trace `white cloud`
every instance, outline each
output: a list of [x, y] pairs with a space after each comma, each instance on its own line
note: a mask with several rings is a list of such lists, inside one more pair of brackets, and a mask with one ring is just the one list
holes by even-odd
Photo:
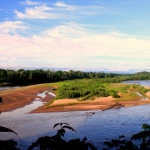
[[54, 6], [66, 8], [64, 9], [69, 10], [74, 10], [76, 8], [73, 6], [65, 4], [67, 3], [61, 2], [56, 2], [54, 5]]
[[149, 62], [150, 56], [150, 44], [149, 46], [150, 40], [146, 39], [141, 40], [135, 37], [131, 37], [127, 35], [123, 35], [119, 33], [99, 34], [93, 34], [89, 33], [77, 24], [72, 22], [65, 25], [58, 26], [43, 32], [30, 38], [26, 38], [22, 36], [16, 35], [14, 36], [3, 34], [0, 35], [0, 60], [2, 60], [1, 65], [11, 64], [12, 65], [17, 66], [18, 64], [22, 66], [55, 67], [60, 67], [85, 68], [86, 66], [89, 68], [129, 68], [127, 69], [136, 68], [149, 68], [150, 64]]
[[49, 30], [44, 31], [43, 34], [44, 38], [46, 36], [52, 38], [56, 38], [67, 39], [71, 38], [69, 39], [76, 39], [80, 37], [87, 36], [87, 34], [82, 27], [78, 26], [76, 23], [72, 22], [68, 23], [64, 25], [57, 26]]
[[18, 31], [23, 32], [28, 28], [24, 25], [24, 23], [20, 21], [7, 21], [5, 22], [1, 22], [0, 25], [0, 33], [17, 33]]
[[43, 5], [41, 6], [36, 6], [33, 8], [26, 8], [24, 13], [20, 12], [16, 10], [14, 12], [17, 16], [19, 18], [24, 19], [22, 18], [29, 19], [45, 19], [50, 18], [52, 19], [59, 18], [62, 16], [56, 13], [53, 13], [49, 12], [53, 9], [50, 7], [45, 6], [47, 5]]
[[[50, 7], [44, 4], [43, 5], [37, 2], [33, 2], [28, 0], [25, 3], [28, 5], [35, 5], [37, 3], [38, 6], [36, 6], [27, 8], [26, 7], [24, 12], [21, 12], [16, 9], [15, 8], [14, 12], [18, 18], [23, 19], [61, 19], [59, 18], [66, 19], [75, 19], [75, 20], [82, 17], [86, 16], [97, 15], [102, 13], [106, 13], [107, 9], [106, 11], [105, 8], [101, 6], [89, 5], [91, 6], [84, 6], [70, 5], [65, 3], [61, 1], [59, 1], [55, 3]], [[69, 10], [69, 14], [68, 12]]]
[[41, 2], [34, 2], [30, 0], [26, 0], [25, 2], [21, 2], [21, 4], [28, 5], [41, 5]]

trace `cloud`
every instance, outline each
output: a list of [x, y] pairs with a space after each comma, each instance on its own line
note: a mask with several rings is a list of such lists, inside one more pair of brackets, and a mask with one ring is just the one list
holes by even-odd
[[25, 2], [21, 2], [21, 4], [26, 5], [41, 5], [41, 2], [34, 2], [30, 0], [26, 0]]
[[17, 11], [19, 10], [14, 10], [14, 12], [18, 18], [23, 19], [45, 19], [50, 18], [52, 19], [59, 18], [62, 16], [56, 13], [53, 13], [49, 12], [53, 9], [50, 7], [45, 6], [47, 5], [43, 5], [41, 6], [36, 6], [33, 8], [26, 8], [24, 13]]
[[15, 66], [19, 65], [29, 67], [27, 66], [50, 67], [61, 67], [84, 68], [87, 66], [87, 68], [129, 68], [127, 69], [136, 68], [140, 69], [144, 67], [149, 69], [150, 50], [149, 39], [140, 39], [126, 35], [114, 32], [106, 34], [96, 34], [90, 33], [74, 22], [70, 22], [70, 23], [55, 27], [35, 35], [31, 37], [25, 37], [17, 35], [0, 34], [0, 60], [4, 60], [0, 64], [4, 66], [10, 64]]
[[[31, 7], [25, 8], [24, 12], [21, 12], [16, 9], [15, 8], [14, 12], [19, 19], [61, 19], [59, 18], [66, 19], [70, 19], [75, 20], [86, 16], [97, 15], [104, 13], [106, 13], [108, 10], [105, 9], [104, 6], [96, 6], [94, 5], [84, 6], [70, 5], [65, 3], [61, 1], [59, 1], [51, 5], [51, 7], [48, 6], [44, 4], [43, 5], [37, 2], [34, 2], [27, 0], [25, 3], [29, 5], [33, 5], [37, 3], [38, 5], [38, 6]], [[68, 12], [69, 10], [69, 14]]]
[[67, 10], [74, 10], [75, 8], [75, 7], [67, 4], [63, 2], [57, 2], [53, 5], [55, 6], [65, 8]]
[[80, 37], [87, 36], [87, 34], [81, 26], [79, 26], [74, 22], [70, 22], [68, 23], [63, 25], [57, 26], [51, 29], [45, 31], [41, 34], [45, 37], [55, 38], [68, 39], [76, 39]]
[[0, 25], [0, 33], [13, 33], [14, 34], [18, 32], [19, 31], [20, 32], [24, 32], [27, 28], [24, 24], [23, 22], [19, 21], [8, 21], [4, 22], [1, 22]]

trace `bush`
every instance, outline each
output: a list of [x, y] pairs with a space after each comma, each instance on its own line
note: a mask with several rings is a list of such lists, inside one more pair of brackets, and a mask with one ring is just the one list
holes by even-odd
[[104, 143], [107, 147], [108, 148], [103, 148], [103, 150], [113, 150], [111, 149], [116, 150], [150, 150], [150, 126], [147, 124], [143, 124], [142, 129], [143, 127], [144, 131], [142, 131], [136, 134], [132, 135], [133, 136], [129, 139], [125, 139], [127, 138], [123, 135], [121, 136], [117, 139], [113, 139], [110, 141], [105, 141]]
[[59, 125], [62, 127], [58, 130], [56, 135], [51, 137], [47, 136], [39, 138], [36, 142], [32, 143], [32, 145], [27, 149], [30, 150], [31, 150], [35, 148], [35, 147], [39, 147], [38, 148], [37, 150], [90, 150], [88, 149], [93, 150], [97, 150], [97, 148], [93, 147], [95, 146], [88, 142], [87, 143], [87, 139], [86, 136], [83, 140], [77, 139], [72, 139], [69, 141], [68, 142], [62, 139], [62, 138], [65, 134], [66, 130], [67, 129], [77, 132], [67, 123], [58, 123], [54, 125], [54, 128]]
[[120, 96], [116, 93], [114, 91], [114, 94], [113, 92], [111, 96], [114, 98], [119, 98]]

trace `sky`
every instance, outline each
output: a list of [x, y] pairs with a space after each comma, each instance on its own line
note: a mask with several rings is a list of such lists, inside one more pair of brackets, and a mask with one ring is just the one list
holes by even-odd
[[45, 68], [53, 69], [56, 68], [64, 68], [76, 70], [98, 70], [102, 71], [105, 70], [116, 71], [141, 70], [150, 71], [150, 1], [148, 0], [101, 0], [62, 0], [64, 1], [48, 0], [0, 0], [0, 68]]

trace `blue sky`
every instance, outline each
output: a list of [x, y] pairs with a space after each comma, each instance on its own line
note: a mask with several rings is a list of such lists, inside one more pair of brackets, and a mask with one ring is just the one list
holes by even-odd
[[63, 0], [65, 1], [47, 0], [12, 0], [14, 1], [6, 0], [0, 0], [0, 68], [41, 68], [45, 67], [50, 68], [65, 68], [77, 70], [116, 70], [120, 71], [133, 69], [140, 70], [149, 70], [150, 64], [150, 9], [150, 0], [139, 1], [141, 0], [114, 0], [116, 1], [108, 0]]

